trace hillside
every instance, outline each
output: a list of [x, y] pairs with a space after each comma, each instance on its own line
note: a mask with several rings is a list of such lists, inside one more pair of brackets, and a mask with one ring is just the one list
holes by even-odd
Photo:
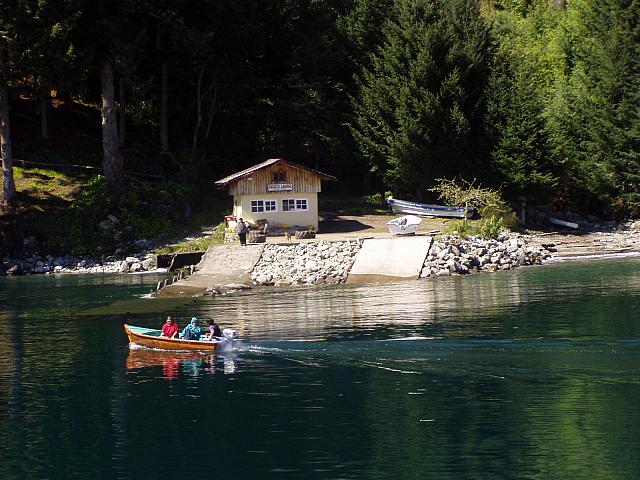
[[[96, 107], [63, 100], [54, 101], [49, 115], [49, 139], [41, 139], [39, 116], [35, 102], [25, 96], [12, 101], [12, 137], [14, 144], [14, 176], [17, 193], [12, 208], [0, 211], [0, 256], [36, 250], [49, 253], [98, 253], [126, 244], [136, 238], [154, 237], [168, 239], [219, 222], [228, 201], [226, 193], [215, 191], [206, 176], [194, 176], [200, 181], [185, 180], [179, 169], [172, 167], [170, 158], [158, 154], [151, 144], [151, 139], [136, 136], [136, 129], [132, 127], [129, 134], [130, 142], [122, 149], [127, 177], [127, 188], [115, 205], [108, 197], [101, 182], [101, 137], [99, 112]], [[101, 234], [98, 224], [110, 215], [121, 220], [126, 239], [114, 239]]]

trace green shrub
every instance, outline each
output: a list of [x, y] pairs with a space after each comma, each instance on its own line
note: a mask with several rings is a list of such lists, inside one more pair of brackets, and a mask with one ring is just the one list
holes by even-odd
[[[151, 238], [170, 233], [174, 223], [181, 213], [189, 188], [170, 182], [152, 184], [132, 180], [124, 192], [114, 202], [109, 196], [104, 176], [97, 176], [92, 178], [72, 203], [68, 214], [61, 222], [65, 229], [58, 235], [54, 235], [48, 240], [52, 247], [58, 246], [78, 254], [101, 251], [113, 248], [116, 242], [112, 234], [103, 232], [98, 228], [98, 224], [112, 214], [119, 218], [125, 227], [132, 227], [130, 234], [145, 238]], [[132, 240], [129, 236], [125, 240]]]
[[479, 234], [474, 222], [466, 221], [462, 220], [458, 220], [449, 223], [442, 228], [442, 234], [457, 236], [461, 238], [466, 238], [470, 236]]
[[224, 242], [224, 237], [225, 223], [223, 222], [216, 227], [211, 235], [199, 238], [189, 241], [181, 242], [177, 244], [165, 246], [156, 250], [155, 253], [159, 254], [188, 253], [197, 252], [202, 252], [207, 250], [209, 246], [222, 243]]
[[366, 195], [362, 197], [363, 201], [377, 207], [384, 204], [387, 198], [392, 195], [392, 192], [388, 191], [383, 193], [378, 192], [370, 195]]
[[504, 228], [504, 218], [496, 215], [492, 215], [488, 218], [483, 218], [480, 223], [479, 233], [483, 238], [488, 239], [496, 239], [500, 234]]

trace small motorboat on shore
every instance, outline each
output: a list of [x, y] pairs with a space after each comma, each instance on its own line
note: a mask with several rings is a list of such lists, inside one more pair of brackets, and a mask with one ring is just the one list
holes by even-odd
[[[430, 204], [425, 204], [400, 200], [390, 197], [385, 200], [395, 214], [415, 215], [451, 218], [465, 218], [465, 207], [455, 207]], [[467, 219], [473, 216], [474, 210], [472, 209], [467, 209]]]
[[409, 235], [416, 234], [418, 226], [422, 221], [422, 219], [414, 215], [407, 215], [392, 220], [386, 223], [391, 234], [398, 235]]
[[149, 348], [165, 350], [172, 350], [183, 351], [187, 350], [214, 351], [232, 344], [237, 334], [235, 330], [231, 329], [222, 329], [223, 336], [210, 339], [192, 340], [188, 340], [176, 338], [162, 337], [161, 330], [140, 327], [124, 324], [124, 329], [129, 339], [129, 343]]

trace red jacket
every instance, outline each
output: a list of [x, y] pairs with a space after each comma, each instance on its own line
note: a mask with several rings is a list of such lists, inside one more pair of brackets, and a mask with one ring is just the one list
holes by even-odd
[[165, 323], [162, 328], [162, 334], [167, 337], [173, 337], [173, 335], [178, 333], [180, 329], [179, 330], [179, 325], [175, 322], [173, 322], [170, 324]]

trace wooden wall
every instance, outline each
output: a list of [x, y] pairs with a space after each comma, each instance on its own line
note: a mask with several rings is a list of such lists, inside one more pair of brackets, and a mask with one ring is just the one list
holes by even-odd
[[[321, 181], [319, 176], [306, 171], [293, 168], [286, 165], [276, 165], [253, 172], [249, 175], [229, 184], [229, 193], [234, 196], [241, 195], [272, 194], [266, 190], [269, 183], [291, 183], [293, 187], [292, 193], [316, 192], [321, 192]], [[281, 181], [273, 181], [273, 175], [281, 170], [285, 172], [285, 180]]]

